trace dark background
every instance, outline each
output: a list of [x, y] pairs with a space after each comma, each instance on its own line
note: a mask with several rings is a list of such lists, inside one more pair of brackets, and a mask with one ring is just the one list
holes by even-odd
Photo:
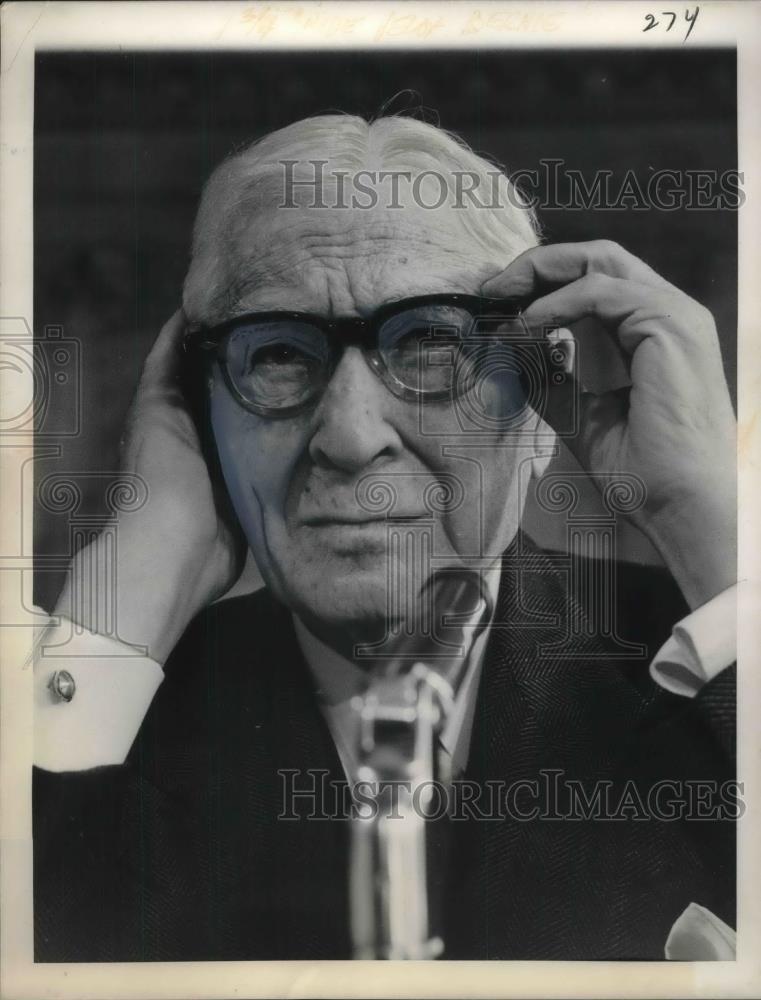
[[[396, 108], [419, 104], [437, 111], [439, 123], [512, 170], [534, 168], [540, 159], [559, 158], [590, 182], [596, 170], [611, 170], [619, 183], [630, 168], [644, 184], [651, 170], [736, 169], [736, 57], [731, 50], [473, 51], [464, 52], [242, 53], [38, 53], [35, 84], [35, 335], [53, 323], [81, 342], [82, 376], [78, 386], [83, 418], [81, 434], [61, 439], [61, 457], [37, 462], [37, 480], [51, 472], [114, 471], [122, 424], [144, 358], [160, 327], [179, 304], [194, 214], [203, 182], [221, 158], [254, 138], [309, 114], [337, 110], [371, 116], [403, 88], [418, 91], [419, 99], [398, 100]], [[736, 372], [737, 215], [729, 210], [626, 211], [541, 211], [540, 218], [548, 242], [614, 238], [714, 312], [733, 394]], [[35, 513], [36, 553], [44, 557], [68, 553], [69, 519], [37, 505]], [[526, 523], [539, 542], [563, 546], [564, 520], [541, 515], [532, 505]], [[656, 558], [642, 536], [628, 528], [621, 534], [622, 554], [645, 562]], [[37, 574], [36, 601], [48, 607], [61, 583], [60, 568]], [[85, 500], [96, 514], [102, 507], [103, 485], [85, 478], [81, 482]], [[72, 399], [53, 391], [47, 426], [55, 428]]]

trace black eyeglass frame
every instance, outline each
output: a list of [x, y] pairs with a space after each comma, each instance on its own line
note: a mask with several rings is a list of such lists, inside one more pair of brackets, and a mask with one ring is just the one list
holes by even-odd
[[[466, 308], [473, 314], [474, 325], [480, 319], [516, 321], [530, 300], [513, 298], [489, 298], [471, 294], [441, 293], [416, 296], [386, 303], [373, 312], [369, 317], [345, 317], [329, 318], [309, 312], [282, 310], [259, 311], [242, 314], [215, 326], [200, 325], [189, 327], [183, 340], [183, 352], [189, 356], [198, 353], [218, 362], [226, 385], [232, 396], [245, 410], [272, 419], [288, 418], [314, 405], [313, 397], [292, 406], [279, 408], [253, 403], [242, 395], [229, 374], [226, 356], [226, 347], [230, 335], [241, 326], [250, 323], [290, 320], [311, 325], [324, 333], [330, 346], [331, 359], [329, 379], [337, 366], [341, 350], [347, 346], [360, 346], [371, 370], [396, 397], [409, 401], [452, 399], [454, 387], [429, 391], [411, 388], [400, 381], [388, 367], [377, 344], [380, 327], [394, 315], [425, 306], [443, 305]], [[461, 385], [458, 395], [466, 391], [467, 385]], [[446, 330], [447, 324], [442, 321], [441, 330]]]

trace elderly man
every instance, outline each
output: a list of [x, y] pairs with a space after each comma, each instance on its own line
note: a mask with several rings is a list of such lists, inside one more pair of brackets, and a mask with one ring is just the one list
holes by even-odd
[[[671, 928], [692, 902], [719, 925], [734, 923], [734, 836], [731, 792], [734, 706], [731, 601], [735, 577], [734, 422], [713, 321], [705, 310], [615, 243], [540, 246], [534, 221], [505, 176], [496, 189], [506, 198], [464, 197], [462, 178], [493, 192], [494, 170], [455, 138], [418, 120], [325, 116], [294, 123], [230, 158], [213, 174], [201, 199], [182, 307], [166, 324], [147, 359], [123, 443], [124, 468], [146, 481], [148, 502], [120, 519], [115, 574], [119, 640], [101, 633], [103, 593], [83, 568], [105, 557], [103, 539], [78, 554], [36, 662], [35, 913], [38, 961], [350, 958], [349, 824], [336, 816], [331, 786], [356, 777], [361, 748], [357, 703], [374, 671], [362, 650], [381, 649], [411, 600], [414, 617], [433, 574], [467, 568], [482, 578], [487, 616], [463, 630], [461, 681], [440, 742], [451, 773], [476, 789], [510, 787], [512, 807], [496, 815], [470, 810], [450, 825], [447, 857], [434, 851], [446, 958], [662, 959]], [[576, 400], [580, 422], [570, 447], [598, 486], [624, 473], [645, 485], [631, 518], [657, 548], [669, 572], [619, 569], [616, 581], [646, 655], [629, 661], [570, 582], [569, 563], [542, 552], [519, 530], [530, 481], [546, 469], [553, 431]], [[589, 318], [627, 360], [631, 389], [574, 395], [570, 325]], [[517, 368], [490, 366], [517, 299], [527, 348], [561, 343], [560, 378], [529, 387]], [[238, 578], [248, 548], [266, 587], [221, 601]], [[616, 791], [614, 815], [593, 813], [599, 790]], [[696, 783], [711, 822], [694, 822]], [[449, 490], [449, 502], [431, 503], [431, 487]], [[66, 657], [54, 657], [61, 630], [69, 641]], [[571, 786], [587, 815], [567, 809]], [[88, 630], [70, 639], [70, 618]]]

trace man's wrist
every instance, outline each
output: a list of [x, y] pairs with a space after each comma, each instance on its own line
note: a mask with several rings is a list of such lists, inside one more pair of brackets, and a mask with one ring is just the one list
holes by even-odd
[[717, 505], [709, 503], [695, 505], [683, 505], [671, 516], [664, 515], [648, 524], [646, 530], [679, 587], [691, 611], [698, 609], [737, 583], [736, 508], [719, 509]]
[[68, 577], [55, 608], [54, 615], [63, 615], [94, 634], [117, 635], [122, 642], [143, 649], [152, 660], [163, 665], [196, 611], [188, 597], [188, 573], [172, 565], [159, 548], [146, 543], [147, 539], [134, 537], [138, 525], [119, 531], [115, 556], [111, 540], [101, 536], [78, 552], [70, 564]]

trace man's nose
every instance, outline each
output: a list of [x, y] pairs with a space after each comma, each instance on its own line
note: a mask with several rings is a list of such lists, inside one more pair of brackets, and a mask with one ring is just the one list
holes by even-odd
[[344, 352], [314, 414], [315, 428], [309, 447], [310, 457], [319, 467], [350, 472], [357, 472], [381, 459], [392, 458], [401, 452], [403, 446], [399, 435], [387, 419], [395, 401], [379, 379], [372, 372], [358, 347], [348, 347]]

